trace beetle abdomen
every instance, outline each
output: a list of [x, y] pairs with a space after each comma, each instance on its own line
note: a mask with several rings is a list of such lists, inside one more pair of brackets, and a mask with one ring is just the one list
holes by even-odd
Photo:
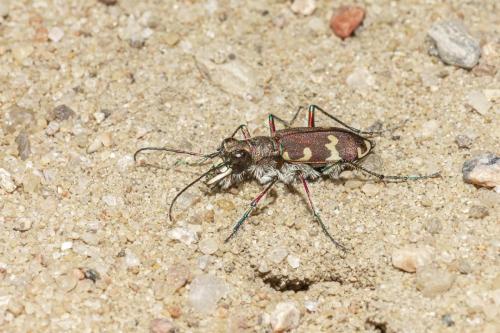
[[342, 160], [352, 162], [361, 159], [369, 153], [372, 147], [370, 141], [352, 132], [339, 128], [314, 128], [302, 127], [277, 131], [276, 138], [280, 145], [280, 154], [283, 160], [292, 163], [301, 163], [318, 165], [319, 166], [334, 163]]

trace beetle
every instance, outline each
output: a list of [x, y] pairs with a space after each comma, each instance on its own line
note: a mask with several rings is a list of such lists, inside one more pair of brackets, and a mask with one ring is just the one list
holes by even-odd
[[[159, 147], [145, 147], [135, 151], [134, 158], [136, 162], [138, 153], [148, 150], [158, 150], [203, 157], [204, 161], [219, 157], [221, 161], [202, 174], [177, 193], [169, 206], [169, 217], [171, 221], [173, 207], [179, 196], [196, 183], [206, 177], [206, 184], [214, 188], [224, 189], [248, 179], [255, 179], [266, 187], [251, 202], [248, 208], [234, 226], [231, 233], [225, 240], [226, 242], [233, 238], [260, 201], [277, 182], [288, 184], [299, 182], [303, 185], [313, 217], [317, 221], [325, 235], [340, 249], [347, 250], [344, 246], [334, 239], [323, 222], [312, 200], [308, 182], [322, 177], [336, 178], [344, 169], [356, 169], [382, 180], [406, 181], [437, 177], [439, 173], [428, 175], [389, 176], [377, 173], [363, 167], [361, 163], [374, 149], [375, 143], [366, 137], [382, 133], [381, 131], [362, 131], [348, 125], [316, 105], [309, 105], [308, 110], [308, 127], [292, 127], [300, 111], [305, 108], [301, 107], [297, 110], [291, 121], [286, 121], [272, 114], [269, 115], [270, 136], [251, 136], [246, 125], [240, 125], [229, 138], [224, 139], [215, 152], [208, 154], [201, 154], [178, 149]], [[315, 127], [315, 112], [320, 112], [340, 125], [342, 127]], [[282, 123], [286, 127], [277, 131], [275, 121]], [[243, 139], [234, 138], [238, 132], [242, 133]]]

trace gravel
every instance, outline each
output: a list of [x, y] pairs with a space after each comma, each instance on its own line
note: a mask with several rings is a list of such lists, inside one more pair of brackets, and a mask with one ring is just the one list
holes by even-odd
[[463, 178], [466, 183], [470, 183], [478, 186], [493, 187], [500, 187], [500, 157], [490, 153], [485, 154], [482, 154], [464, 162], [462, 169]]
[[271, 324], [274, 332], [281, 332], [290, 330], [295, 328], [299, 325], [300, 317], [300, 312], [297, 306], [294, 302], [282, 302], [277, 304], [274, 310], [271, 315]]
[[459, 21], [450, 20], [448, 21], [441, 21], [433, 24], [427, 34], [431, 41], [432, 45], [428, 51], [432, 55], [438, 56], [444, 63], [468, 69], [470, 69], [477, 65], [478, 62], [481, 55], [481, 49], [478, 40], [474, 39], [468, 32], [463, 23]]

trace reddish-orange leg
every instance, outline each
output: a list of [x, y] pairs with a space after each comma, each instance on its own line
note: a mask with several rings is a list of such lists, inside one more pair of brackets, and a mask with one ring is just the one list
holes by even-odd
[[315, 218], [321, 227], [325, 235], [333, 242], [335, 246], [339, 247], [342, 251], [347, 251], [347, 249], [333, 238], [327, 229], [321, 218], [319, 214], [316, 210], [311, 198], [311, 196], [307, 182], [303, 175], [299, 176], [302, 182], [309, 202], [311, 210], [312, 210], [314, 218]]
[[248, 208], [240, 219], [235, 225], [232, 232], [225, 240], [225, 242], [228, 242], [237, 232], [241, 226], [248, 218], [251, 213], [256, 207], [259, 202], [272, 187], [277, 181], [277, 179], [274, 179], [255, 199], [254, 198], [250, 204], [250, 207]]

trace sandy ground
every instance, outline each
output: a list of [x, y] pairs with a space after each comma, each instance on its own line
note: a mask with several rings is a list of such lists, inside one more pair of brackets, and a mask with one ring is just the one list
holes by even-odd
[[[120, 0], [112, 7], [94, 1], [11, 1], [0, 21], [0, 167], [8, 171], [17, 187], [11, 194], [0, 188], [0, 330], [4, 332], [141, 332], [150, 330], [153, 320], [162, 318], [181, 332], [270, 332], [277, 304], [285, 301], [298, 309], [296, 332], [498, 332], [500, 323], [499, 194], [463, 183], [461, 169], [464, 160], [481, 151], [500, 152], [498, 100], [483, 115], [473, 111], [465, 102], [470, 91], [499, 88], [499, 6], [497, 1], [385, 1], [361, 1], [368, 15], [355, 37], [343, 41], [332, 35], [327, 21], [340, 2], [320, 1], [311, 16], [294, 15], [287, 1], [153, 1]], [[209, 193], [203, 183], [193, 187], [179, 201], [173, 223], [168, 218], [168, 203], [185, 184], [209, 167], [188, 165], [193, 159], [162, 153], [148, 153], [140, 157], [156, 167], [134, 165], [132, 155], [137, 148], [154, 144], [210, 153], [241, 123], [247, 123], [253, 135], [268, 135], [267, 116], [272, 112], [288, 120], [299, 105], [318, 104], [351, 125], [366, 128], [380, 121], [387, 128], [408, 120], [404, 127], [377, 139], [376, 155], [367, 162], [375, 170], [395, 174], [442, 172], [441, 178], [409, 183], [385, 184], [366, 179], [357, 173], [346, 173], [340, 181], [325, 180], [311, 184], [314, 200], [333, 235], [352, 250], [345, 255], [330, 243], [313, 220], [301, 187], [276, 186], [233, 241], [225, 245], [223, 240], [262, 186], [252, 181], [223, 192]], [[433, 21], [459, 17], [487, 51], [480, 60], [481, 70], [469, 71], [446, 65], [427, 53], [426, 33]], [[392, 266], [391, 254], [400, 248], [432, 253], [426, 265], [431, 274], [406, 273]], [[472, 137], [470, 149], [459, 148], [454, 140], [458, 134]], [[20, 154], [16, 140], [23, 132], [31, 145]], [[347, 83], [351, 74], [361, 73], [359, 81]], [[440, 283], [428, 296], [421, 291]], [[320, 125], [334, 125], [319, 115]], [[61, 104], [73, 110], [52, 111]], [[305, 124], [305, 114], [297, 122]]]

